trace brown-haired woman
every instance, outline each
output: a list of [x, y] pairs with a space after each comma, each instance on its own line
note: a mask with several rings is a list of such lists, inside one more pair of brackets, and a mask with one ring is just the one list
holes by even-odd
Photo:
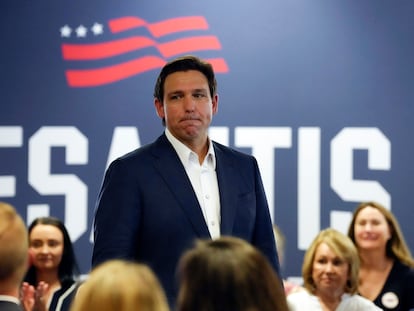
[[213, 240], [199, 240], [193, 249], [188, 250], [180, 260], [179, 265], [180, 288], [177, 305], [177, 311], [280, 311], [287, 311], [286, 298], [281, 281], [265, 256], [249, 243], [239, 238], [223, 236]]
[[397, 220], [390, 210], [376, 202], [364, 202], [359, 205], [354, 212], [348, 232], [348, 235], [355, 244], [357, 248], [361, 262], [361, 267], [359, 275], [359, 283], [358, 290], [360, 294], [373, 302], [384, 310], [401, 311], [405, 311], [414, 309], [414, 260], [407, 245]]

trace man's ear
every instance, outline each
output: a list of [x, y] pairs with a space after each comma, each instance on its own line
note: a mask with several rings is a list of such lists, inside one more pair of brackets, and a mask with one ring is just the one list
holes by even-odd
[[166, 118], [165, 117], [164, 108], [163, 104], [159, 99], [155, 98], [154, 101], [154, 105], [158, 116], [162, 119]]
[[213, 115], [217, 113], [218, 111], [218, 103], [219, 97], [218, 99], [218, 94], [215, 94], [212, 99], [212, 111]]

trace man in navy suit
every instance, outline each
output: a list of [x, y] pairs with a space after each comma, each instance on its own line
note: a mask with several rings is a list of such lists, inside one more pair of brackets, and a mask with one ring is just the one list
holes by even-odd
[[185, 56], [167, 63], [160, 72], [154, 89], [154, 100], [155, 108], [165, 127], [165, 132], [155, 141], [115, 160], [107, 170], [98, 199], [94, 222], [94, 243], [92, 265], [95, 266], [108, 259], [117, 258], [131, 259], [148, 264], [158, 276], [166, 292], [170, 305], [174, 304], [177, 292], [177, 283], [175, 276], [177, 262], [184, 251], [193, 245], [196, 238], [215, 238], [226, 235], [239, 237], [249, 242], [265, 254], [274, 268], [279, 273], [279, 265], [270, 215], [259, 170], [255, 158], [212, 141], [208, 136], [208, 129], [218, 106], [215, 75], [210, 64], [194, 56]]
[[23, 221], [14, 208], [10, 205], [0, 201], [0, 311], [19, 311], [23, 310], [20, 305], [19, 298], [20, 285], [27, 270], [28, 264], [28, 236], [26, 227]]

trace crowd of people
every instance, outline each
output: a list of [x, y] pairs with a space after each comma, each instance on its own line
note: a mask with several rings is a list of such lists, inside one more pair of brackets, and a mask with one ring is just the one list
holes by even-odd
[[157, 275], [148, 264], [125, 259], [110, 259], [94, 268], [83, 283], [78, 280], [78, 270], [75, 255], [69, 235], [63, 223], [54, 217], [36, 218], [27, 229], [17, 211], [9, 204], [0, 202], [0, 310], [21, 311], [82, 311], [86, 310], [119, 311], [141, 310], [146, 311], [190, 311], [194, 310], [209, 311], [231, 310], [236, 311], [310, 311], [329, 310], [333, 311], [384, 310], [408, 311], [414, 309], [414, 262], [399, 225], [392, 212], [376, 202], [366, 202], [359, 205], [354, 211], [347, 235], [332, 228], [321, 230], [304, 254], [302, 270], [303, 285], [290, 292], [285, 290], [283, 281], [268, 259], [260, 250], [244, 239], [232, 236], [221, 236], [214, 239], [196, 239], [191, 247], [184, 251], [176, 267], [178, 297], [174, 306], [169, 305], [165, 291]]
[[79, 282], [79, 271], [72, 242], [63, 222], [55, 217], [38, 217], [27, 227], [12, 205], [0, 202], [0, 311], [84, 311], [88, 310], [117, 311], [194, 311], [348, 311], [368, 310], [414, 311], [414, 261], [397, 220], [390, 210], [375, 202], [364, 202], [355, 209], [347, 235], [329, 227], [320, 231], [304, 254], [302, 270], [303, 285], [294, 286], [282, 278], [280, 265], [284, 262], [284, 236], [271, 219], [256, 158], [212, 141], [207, 134], [213, 116], [218, 110], [217, 82], [210, 64], [192, 55], [172, 60], [163, 67], [155, 84], [154, 95], [155, 110], [166, 130], [156, 141], [117, 159], [107, 169], [98, 198], [94, 221], [94, 241], [91, 270], [85, 282]]

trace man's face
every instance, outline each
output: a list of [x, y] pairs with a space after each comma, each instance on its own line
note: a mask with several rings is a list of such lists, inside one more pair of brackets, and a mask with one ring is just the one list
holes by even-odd
[[200, 72], [193, 69], [188, 71], [181, 71], [170, 74], [165, 80], [164, 87], [164, 94], [163, 103], [156, 99], [155, 100], [156, 111], [160, 118], [165, 118], [166, 126], [171, 133], [178, 139], [187, 145], [201, 144], [206, 142], [208, 132], [208, 128], [212, 120], [212, 116], [217, 112], [218, 102], [218, 96], [216, 95], [212, 99], [210, 94], [208, 82], [205, 76]]

